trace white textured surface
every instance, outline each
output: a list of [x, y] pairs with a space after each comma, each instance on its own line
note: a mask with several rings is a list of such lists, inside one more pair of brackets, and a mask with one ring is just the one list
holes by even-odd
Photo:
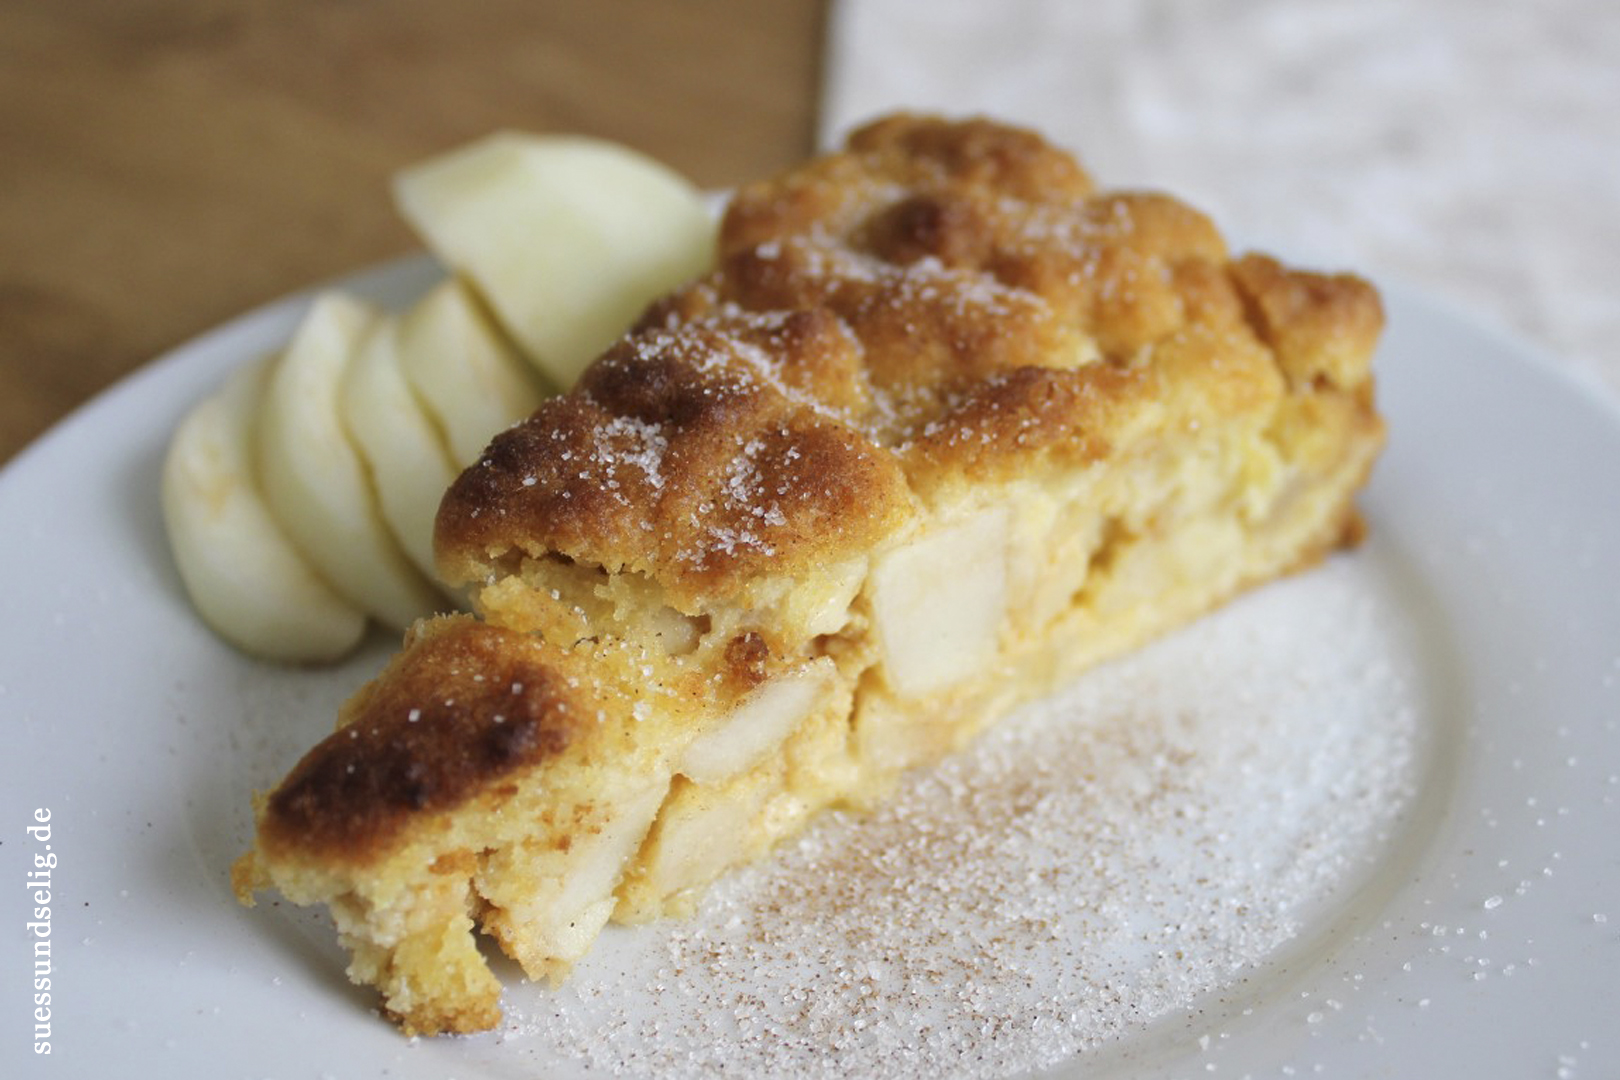
[[1483, 320], [1508, 327], [1620, 401], [1620, 154], [1620, 5], [1611, 0], [1544, 0], [1535, 4], [1452, 0], [1091, 0], [930, 0], [834, 0], [823, 116], [824, 142], [833, 143], [853, 123], [895, 107], [987, 114], [1031, 124], [1077, 152], [1103, 185], [1166, 188], [1210, 212], [1229, 237], [1370, 275], [1392, 275], [1461, 302]]

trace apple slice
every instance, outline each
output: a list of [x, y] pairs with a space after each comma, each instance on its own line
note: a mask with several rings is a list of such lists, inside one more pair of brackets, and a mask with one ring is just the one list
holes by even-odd
[[452, 278], [434, 288], [398, 317], [397, 344], [400, 367], [429, 414], [443, 432], [454, 465], [459, 469], [475, 463], [494, 435], [530, 415], [547, 394], [533, 370], [518, 356], [463, 282]]
[[573, 809], [569, 818], [541, 841], [505, 843], [482, 853], [475, 881], [479, 896], [491, 906], [481, 922], [519, 962], [530, 979], [559, 978], [589, 949], [613, 913], [617, 900], [614, 893], [662, 807], [669, 787], [668, 775], [651, 778], [609, 774], [600, 779], [594, 798]]
[[336, 593], [311, 567], [273, 518], [256, 486], [254, 462], [254, 436], [259, 404], [274, 357], [239, 369], [218, 392], [197, 404], [179, 426], [169, 446], [162, 475], [162, 506], [171, 549], [193, 606], [217, 633], [250, 654], [293, 663], [336, 660], [355, 646], [364, 633], [367, 616]]
[[717, 787], [694, 783], [676, 783], [665, 803], [638, 859], [638, 872], [629, 875], [621, 886], [617, 917], [621, 922], [642, 923], [663, 914], [689, 911], [695, 898], [688, 890], [698, 889], [721, 875], [725, 870], [756, 855], [769, 839], [762, 820], [773, 795], [779, 792], [780, 777], [768, 772], [742, 776]]
[[832, 661], [824, 657], [812, 661], [803, 668], [762, 684], [726, 715], [719, 717], [687, 745], [677, 770], [699, 784], [719, 784], [742, 773], [779, 747], [831, 693], [837, 672]]
[[886, 678], [901, 698], [916, 698], [945, 688], [982, 670], [994, 658], [1008, 609], [1008, 579], [1009, 513], [1002, 507], [979, 512], [888, 553], [877, 564], [871, 578], [871, 606]]
[[715, 220], [699, 191], [660, 162], [614, 143], [577, 136], [540, 136], [500, 132], [402, 171], [394, 181], [397, 208], [441, 261], [471, 281], [527, 356], [562, 390], [571, 387], [583, 367], [615, 340], [650, 300], [709, 268], [713, 260]]
[[345, 372], [361, 342], [379, 316], [371, 307], [340, 293], [326, 292], [317, 298], [270, 375], [262, 406], [258, 442], [263, 490], [272, 512], [306, 557], [331, 584], [353, 604], [393, 627], [402, 629], [443, 604], [437, 592], [405, 556], [382, 518], [366, 467], [346, 430], [340, 408], [340, 390]]
[[395, 320], [385, 317], [374, 320], [342, 378], [341, 399], [343, 418], [368, 467], [382, 515], [402, 550], [425, 576], [434, 576], [433, 529], [439, 503], [457, 474], [439, 431], [428, 417], [401, 369]]

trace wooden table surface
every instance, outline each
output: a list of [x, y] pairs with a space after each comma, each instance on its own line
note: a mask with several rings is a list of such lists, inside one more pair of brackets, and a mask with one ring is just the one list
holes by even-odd
[[811, 150], [824, 14], [821, 0], [574, 0], [276, 0], [8, 0], [0, 6], [0, 464], [79, 404], [122, 376], [196, 334], [279, 295], [417, 248], [390, 205], [386, 181], [397, 168], [498, 128], [584, 132], [626, 142], [661, 158], [705, 186], [723, 186], [786, 166]]

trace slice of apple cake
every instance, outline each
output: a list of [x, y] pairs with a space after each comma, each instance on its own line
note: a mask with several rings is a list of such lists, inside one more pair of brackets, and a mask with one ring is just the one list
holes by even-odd
[[345, 708], [339, 727], [259, 803], [256, 847], [236, 867], [239, 895], [272, 886], [297, 903], [326, 902], [352, 955], [351, 978], [380, 988], [386, 1010], [410, 1033], [477, 1031], [497, 1022], [499, 988], [474, 943], [481, 927], [534, 978], [562, 978], [606, 923], [681, 913], [726, 868], [757, 857], [823, 807], [870, 805], [909, 767], [952, 751], [1011, 705], [1353, 539], [1360, 527], [1351, 502], [1384, 440], [1368, 365], [1383, 320], [1375, 290], [1356, 278], [1293, 271], [1262, 255], [1233, 258], [1204, 216], [1166, 195], [1097, 192], [1076, 162], [1031, 133], [980, 119], [960, 122], [897, 115], [856, 131], [845, 149], [734, 195], [721, 227], [718, 270], [659, 302], [566, 393], [499, 437], [446, 494], [436, 526], [439, 570], [478, 613], [421, 622], [388, 668]]

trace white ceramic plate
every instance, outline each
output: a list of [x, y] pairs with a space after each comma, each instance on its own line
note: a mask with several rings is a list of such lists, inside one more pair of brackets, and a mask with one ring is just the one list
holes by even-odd
[[[1418, 792], [1383, 845], [1377, 873], [1352, 876], [1268, 963], [1060, 1073], [1163, 1076], [1612, 1076], [1620, 1049], [1620, 601], [1620, 415], [1518, 347], [1413, 294], [1387, 289], [1390, 329], [1379, 361], [1381, 397], [1394, 437], [1363, 505], [1375, 528], [1373, 545], [1351, 557], [1411, 638], [1425, 756]], [[245, 317], [174, 352], [69, 419], [0, 474], [0, 565], [6, 599], [0, 629], [0, 713], [5, 725], [0, 851], [8, 947], [0, 971], [4, 1074], [208, 1077], [552, 1075], [545, 1049], [515, 1036], [406, 1042], [371, 1013], [371, 997], [342, 980], [341, 959], [318, 913], [240, 909], [229, 892], [228, 864], [249, 835], [248, 790], [266, 785], [329, 725], [333, 708], [386, 654], [380, 640], [353, 662], [324, 672], [283, 671], [243, 659], [218, 643], [192, 617], [168, 559], [158, 509], [158, 471], [168, 434], [185, 409], [234, 365], [283, 341], [307, 298], [294, 298]], [[437, 273], [427, 260], [410, 260], [345, 283], [385, 303], [409, 299]], [[50, 1068], [33, 1053], [33, 955], [38, 941], [50, 946]], [[49, 938], [31, 909], [36, 857], [50, 854]], [[544, 1012], [543, 991], [526, 987], [526, 1010]], [[25, 831], [48, 809], [50, 836]]]

